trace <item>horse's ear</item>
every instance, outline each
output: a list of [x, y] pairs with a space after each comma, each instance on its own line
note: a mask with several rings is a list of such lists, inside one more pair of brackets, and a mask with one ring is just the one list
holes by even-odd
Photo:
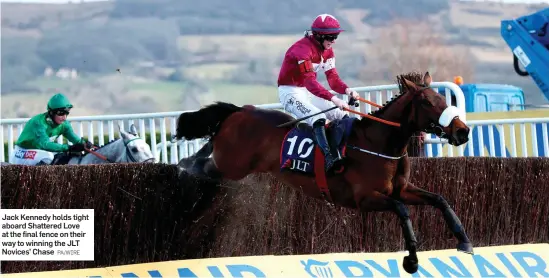
[[427, 71], [424, 76], [423, 79], [423, 81], [426, 86], [430, 86], [431, 81], [432, 83], [432, 78], [429, 73], [428, 71]]
[[404, 84], [407, 88], [412, 90], [414, 91], [418, 91], [417, 86], [412, 82], [405, 78], [402, 78], [404, 82]]
[[133, 135], [137, 136], [138, 134], [138, 132], [134, 124], [133, 123], [130, 127], [130, 133]]
[[122, 139], [124, 140], [128, 140], [129, 138], [128, 133], [125, 131], [121, 129], [120, 130], [120, 134]]

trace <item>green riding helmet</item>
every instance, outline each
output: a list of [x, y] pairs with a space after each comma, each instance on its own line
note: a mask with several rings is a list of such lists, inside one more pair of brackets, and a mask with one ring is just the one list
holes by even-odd
[[52, 96], [48, 102], [47, 107], [48, 110], [69, 109], [73, 108], [73, 106], [70, 102], [67, 97], [62, 94], [59, 93], [53, 96]]

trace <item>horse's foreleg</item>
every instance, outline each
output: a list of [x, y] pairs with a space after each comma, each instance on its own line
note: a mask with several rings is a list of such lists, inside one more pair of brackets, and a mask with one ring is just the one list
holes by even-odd
[[408, 183], [400, 193], [400, 197], [399, 198], [403, 203], [411, 205], [425, 205], [427, 204], [433, 206], [441, 211], [447, 225], [458, 241], [457, 250], [467, 253], [473, 254], [473, 247], [468, 237], [460, 220], [455, 213], [446, 200], [440, 195], [433, 193], [427, 191], [417, 187], [410, 183]]
[[404, 257], [403, 267], [407, 272], [411, 274], [416, 272], [418, 268], [417, 247], [417, 243], [410, 218], [409, 211], [406, 206], [402, 203], [394, 199], [390, 199], [390, 202], [392, 202], [393, 209], [399, 218], [406, 245], [406, 249], [409, 251], [409, 255]]
[[409, 211], [405, 205], [402, 202], [379, 193], [373, 198], [364, 199], [360, 204], [361, 209], [364, 211], [378, 211], [391, 210], [398, 216], [404, 237], [406, 248], [409, 252], [408, 256], [405, 256], [403, 262], [403, 267], [405, 271], [411, 274], [417, 272], [418, 267], [417, 248], [417, 241], [415, 236], [410, 218]]
[[214, 162], [213, 159], [209, 158], [206, 158], [205, 160], [202, 168], [205, 175], [211, 179], [219, 180], [223, 178], [223, 176], [222, 174], [217, 167]]
[[218, 180], [222, 179], [222, 175], [211, 158], [199, 157], [198, 156], [186, 170], [190, 174], [197, 177], [209, 179]]

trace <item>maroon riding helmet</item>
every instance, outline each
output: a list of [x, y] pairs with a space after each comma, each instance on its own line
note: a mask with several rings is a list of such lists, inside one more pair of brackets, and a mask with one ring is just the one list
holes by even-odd
[[339, 21], [333, 16], [329, 14], [321, 14], [316, 17], [311, 25], [312, 34], [315, 40], [319, 42], [322, 47], [324, 40], [332, 41], [336, 40], [339, 34], [344, 31], [341, 27]]

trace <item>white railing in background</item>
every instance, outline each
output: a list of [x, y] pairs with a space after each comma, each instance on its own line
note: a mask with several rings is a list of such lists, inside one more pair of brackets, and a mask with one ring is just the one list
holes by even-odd
[[458, 147], [453, 147], [448, 144], [434, 143], [425, 145], [425, 156], [431, 157], [478, 156], [487, 157], [549, 157], [549, 117], [539, 118], [494, 119], [488, 120], [474, 120], [466, 122], [471, 129], [468, 143]]
[[[107, 133], [109, 141], [119, 137], [118, 128], [127, 129], [131, 124], [135, 124], [142, 138], [147, 134], [155, 134], [160, 130], [160, 137], [157, 141], [156, 136], [151, 136], [148, 141], [158, 162], [169, 163], [177, 163], [181, 158], [192, 154], [202, 145], [203, 141], [196, 140], [192, 142], [180, 141], [172, 144], [170, 141], [176, 130], [176, 119], [183, 111], [114, 115], [72, 117], [68, 119], [78, 135], [85, 137], [93, 143], [101, 145], [105, 143], [103, 138]], [[3, 163], [6, 154], [10, 155], [13, 151], [14, 143], [21, 132], [28, 118], [17, 118], [15, 119], [1, 119], [0, 135], [7, 144], [7, 151], [3, 145], [0, 151], [0, 158]], [[398, 92], [397, 84], [386, 85], [359, 87], [353, 88], [364, 98], [381, 105], [388, 101]], [[448, 104], [451, 104], [451, 95], [455, 96], [455, 105], [465, 113], [465, 99], [460, 87], [451, 82], [432, 82], [430, 86], [440, 93], [445, 95]], [[369, 113], [378, 109], [362, 102], [359, 107], [353, 108], [357, 111]], [[255, 105], [258, 107], [282, 110], [282, 105], [278, 103], [271, 104]], [[435, 138], [430, 138], [426, 142], [432, 144], [444, 143], [446, 141]], [[349, 96], [337, 94], [347, 101]], [[61, 135], [57, 142], [64, 142]], [[98, 142], [94, 142], [94, 136], [98, 136]]]
[[[439, 142], [435, 139], [425, 145], [424, 155], [427, 157], [471, 157], [475, 156], [490, 157], [549, 157], [549, 117], [544, 118], [528, 118], [510, 119], [478, 120], [468, 121], [471, 131], [468, 143], [458, 147], [455, 147], [443, 142]], [[178, 142], [178, 144], [184, 148], [185, 157], [192, 155], [202, 147], [206, 141], [202, 140], [194, 140], [190, 142]], [[486, 129], [488, 134], [484, 134]]]

